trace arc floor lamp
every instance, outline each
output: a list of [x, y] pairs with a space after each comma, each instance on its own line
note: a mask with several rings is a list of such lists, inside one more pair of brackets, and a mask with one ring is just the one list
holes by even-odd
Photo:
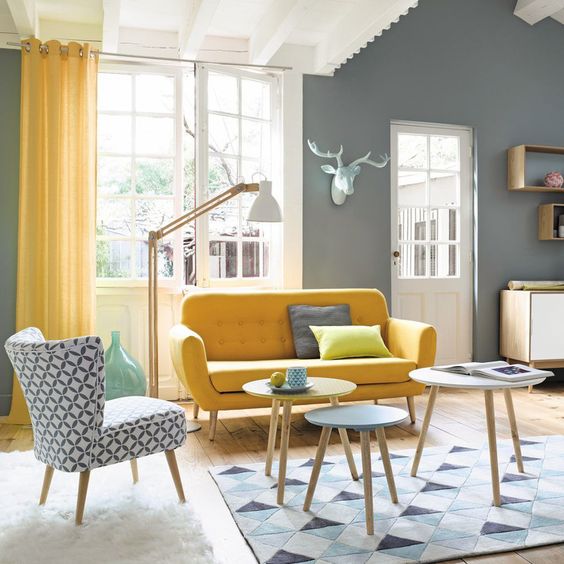
[[158, 397], [158, 258], [158, 252], [159, 242], [170, 234], [238, 195], [242, 193], [259, 192], [250, 209], [247, 220], [253, 222], [282, 222], [282, 214], [278, 203], [272, 194], [272, 185], [270, 181], [265, 180], [258, 183], [240, 183], [229, 188], [220, 194], [155, 231], [150, 231], [148, 239], [149, 261], [148, 274], [149, 282], [148, 286], [149, 330], [149, 388], [151, 397]]

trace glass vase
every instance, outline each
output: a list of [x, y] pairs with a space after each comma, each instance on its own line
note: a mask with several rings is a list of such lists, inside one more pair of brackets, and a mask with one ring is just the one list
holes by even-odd
[[111, 335], [112, 339], [110, 347], [105, 352], [105, 367], [106, 399], [110, 400], [121, 397], [130, 396], [144, 396], [146, 392], [147, 383], [144, 371], [140, 363], [130, 355], [120, 343], [120, 331], [112, 331]]

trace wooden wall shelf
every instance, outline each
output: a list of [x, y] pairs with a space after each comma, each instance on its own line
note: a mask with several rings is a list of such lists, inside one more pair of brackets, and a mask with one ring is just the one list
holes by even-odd
[[564, 238], [554, 237], [554, 229], [558, 230], [558, 216], [564, 214], [564, 204], [552, 204], [539, 205], [538, 209], [538, 236], [539, 240], [564, 241]]
[[512, 191], [527, 192], [564, 193], [564, 188], [551, 188], [544, 186], [530, 186], [526, 185], [526, 153], [539, 153], [564, 155], [564, 147], [558, 147], [542, 145], [520, 145], [508, 149], [508, 190]]

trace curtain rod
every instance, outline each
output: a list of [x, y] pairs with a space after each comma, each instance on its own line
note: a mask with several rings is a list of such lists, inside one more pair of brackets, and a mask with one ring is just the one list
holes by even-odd
[[[192, 59], [188, 59], [167, 57], [149, 56], [116, 53], [93, 50], [91, 52], [103, 57], [114, 58], [139, 59], [145, 60], [164, 61], [174, 63], [208, 64], [238, 67], [248, 68], [277, 70], [281, 71], [292, 70], [293, 67], [272, 65], [261, 65], [246, 63], [218, 62]], [[29, 47], [31, 43], [25, 42], [6, 42], [7, 45], [20, 47]], [[46, 47], [46, 44], [41, 44], [40, 48]], [[61, 49], [68, 48], [62, 44]]]

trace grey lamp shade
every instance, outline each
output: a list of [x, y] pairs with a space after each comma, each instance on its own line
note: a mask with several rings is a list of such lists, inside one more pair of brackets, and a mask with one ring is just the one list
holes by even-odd
[[282, 215], [280, 207], [278, 203], [272, 194], [272, 182], [264, 180], [259, 182], [259, 192], [250, 209], [247, 220], [253, 222], [282, 222]]

